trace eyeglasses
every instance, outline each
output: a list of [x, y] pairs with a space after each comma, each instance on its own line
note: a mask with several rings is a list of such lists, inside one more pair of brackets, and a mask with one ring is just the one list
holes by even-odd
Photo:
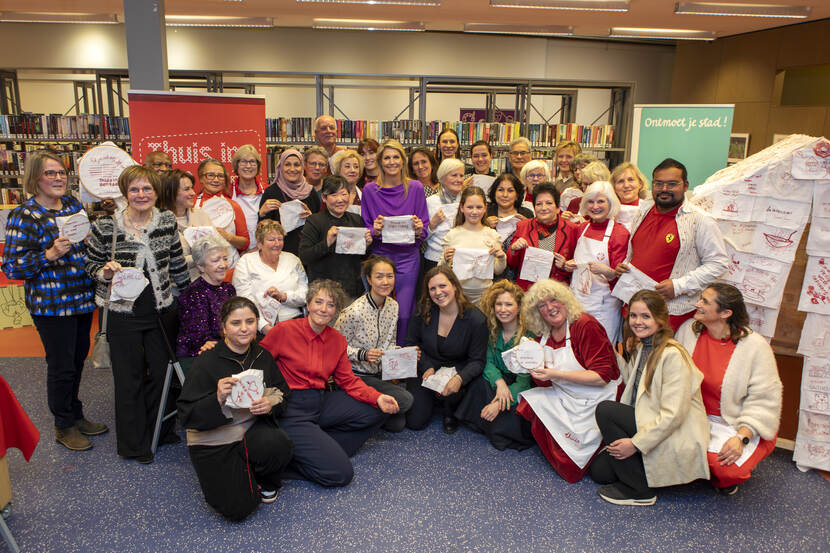
[[67, 176], [67, 172], [64, 170], [57, 170], [59, 171], [51, 170], [47, 170], [43, 172], [44, 176], [51, 179], [54, 179], [59, 176], [59, 177], [63, 178]]
[[654, 180], [652, 183], [653, 188], [674, 188], [683, 185], [683, 181], [672, 180], [668, 181], [664, 181]]
[[509, 155], [513, 157], [524, 157], [530, 155], [530, 151], [511, 151], [510, 150]]
[[243, 166], [252, 166], [257, 164], [257, 162], [254, 158], [253, 160], [240, 160], [238, 161], [238, 165]]
[[546, 178], [544, 173], [529, 173], [526, 175], [528, 179], [539, 180]]
[[155, 162], [151, 164], [154, 169], [159, 169], [164, 167], [169, 168], [167, 169], [172, 168], [172, 164], [167, 162]]
[[200, 178], [204, 180], [215, 180], [224, 179], [224, 174], [220, 173], [205, 173], [200, 175]]
[[327, 166], [327, 163], [323, 162], [307, 162], [308, 167], [318, 168], [316, 169], [322, 168]]

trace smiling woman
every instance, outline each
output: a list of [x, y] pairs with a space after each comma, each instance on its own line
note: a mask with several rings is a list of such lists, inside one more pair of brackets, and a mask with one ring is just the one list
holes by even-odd
[[331, 175], [323, 178], [322, 193], [325, 210], [310, 216], [302, 228], [299, 249], [299, 257], [307, 269], [309, 283], [325, 278], [339, 282], [351, 300], [363, 294], [363, 287], [360, 277], [360, 265], [363, 255], [350, 253], [337, 253], [338, 234], [342, 228], [356, 228], [362, 230], [361, 237], [367, 248], [372, 242], [371, 232], [364, 227], [363, 219], [354, 213], [347, 211], [350, 201], [348, 183], [344, 177]]

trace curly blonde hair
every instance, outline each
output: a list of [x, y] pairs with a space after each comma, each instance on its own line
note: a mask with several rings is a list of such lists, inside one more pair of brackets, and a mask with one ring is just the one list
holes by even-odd
[[495, 303], [499, 296], [505, 293], [511, 294], [519, 307], [517, 331], [509, 343], [518, 344], [520, 338], [526, 334], [526, 330], [521, 312], [522, 303], [524, 295], [524, 291], [517, 285], [513, 282], [503, 279], [492, 285], [487, 289], [482, 297], [480, 304], [481, 309], [486, 316], [490, 333], [490, 344], [495, 345], [498, 339], [498, 334], [502, 330], [502, 326], [495, 314]]
[[551, 279], [545, 279], [534, 283], [525, 295], [522, 304], [522, 318], [527, 328], [537, 336], [543, 335], [550, 327], [544, 319], [538, 309], [539, 303], [548, 299], [552, 299], [561, 302], [566, 310], [568, 323], [572, 324], [583, 314], [584, 309], [567, 285]]

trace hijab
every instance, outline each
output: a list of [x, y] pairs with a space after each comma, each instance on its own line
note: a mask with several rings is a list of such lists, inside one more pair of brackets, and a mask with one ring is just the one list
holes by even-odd
[[294, 183], [287, 181], [282, 172], [283, 165], [286, 159], [291, 156], [296, 156], [303, 164], [303, 156], [297, 149], [289, 148], [284, 151], [280, 156], [279, 161], [277, 166], [276, 177], [274, 181], [277, 185], [285, 194], [288, 198], [301, 200], [306, 198], [311, 192], [313, 188], [311, 184], [307, 182], [304, 173], [300, 180]]

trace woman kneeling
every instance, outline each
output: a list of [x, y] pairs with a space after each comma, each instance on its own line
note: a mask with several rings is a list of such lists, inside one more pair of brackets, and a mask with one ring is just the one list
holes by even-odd
[[[232, 521], [241, 521], [255, 510], [259, 502], [273, 503], [280, 484], [280, 473], [291, 458], [292, 444], [288, 436], [277, 424], [277, 418], [284, 409], [284, 400], [289, 390], [271, 355], [253, 341], [256, 335], [258, 315], [256, 306], [246, 298], [232, 297], [223, 304], [220, 313], [224, 340], [198, 357], [188, 374], [177, 406], [181, 425], [186, 428], [190, 456], [207, 502], [222, 515]], [[237, 381], [232, 375], [250, 369], [262, 371], [264, 394], [247, 408], [228, 407], [226, 401]]]
[[700, 385], [703, 377], [684, 348], [673, 339], [667, 309], [662, 296], [652, 290], [641, 290], [632, 296], [623, 335], [630, 360], [621, 369], [627, 386], [620, 402], [603, 401], [596, 409], [596, 420], [607, 447], [595, 460], [591, 468], [591, 478], [602, 485], [598, 495], [608, 502], [620, 505], [652, 505], [657, 501], [653, 488], [681, 484], [709, 476], [707, 457], [709, 429], [701, 398]]

